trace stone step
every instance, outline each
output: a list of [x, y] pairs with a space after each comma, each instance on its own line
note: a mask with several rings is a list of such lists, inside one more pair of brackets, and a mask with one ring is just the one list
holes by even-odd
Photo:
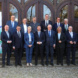
[[[10, 60], [11, 65], [12, 64], [15, 64], [15, 60]], [[22, 60], [22, 62], [21, 60], [22, 64], [26, 64], [26, 60]], [[57, 60], [55, 59], [53, 61], [55, 65], [57, 62]], [[66, 60], [64, 58], [63, 63], [66, 64]], [[41, 64], [41, 60], [38, 60], [38, 64]], [[32, 60], [32, 63], [35, 64], [35, 60]], [[78, 64], [78, 59], [76, 59], [76, 64]], [[0, 61], [0, 66], [2, 63], [2, 61]], [[46, 62], [46, 60], [43, 61]], [[6, 61], [5, 60], [5, 62], [6, 62]]]

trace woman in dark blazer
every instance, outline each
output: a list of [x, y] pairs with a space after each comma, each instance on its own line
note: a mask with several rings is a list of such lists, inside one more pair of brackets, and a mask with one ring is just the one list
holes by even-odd
[[57, 64], [58, 66], [60, 62], [63, 67], [63, 56], [65, 45], [65, 40], [66, 40], [65, 36], [62, 32], [62, 28], [60, 27], [58, 27], [57, 30], [56, 41], [56, 45], [57, 57]]
[[26, 51], [26, 56], [27, 66], [30, 66], [28, 65], [32, 66], [32, 55], [34, 42], [34, 36], [32, 32], [31, 34], [31, 26], [28, 26], [28, 31], [24, 36], [25, 45]]

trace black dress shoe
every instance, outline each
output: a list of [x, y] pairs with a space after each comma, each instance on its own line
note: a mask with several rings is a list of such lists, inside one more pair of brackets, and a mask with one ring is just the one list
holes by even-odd
[[51, 66], [54, 66], [53, 62], [52, 64], [51, 62]]
[[59, 65], [59, 63], [56, 64]]
[[63, 66], [63, 63], [60, 65]]
[[6, 65], [2, 65], [2, 68], [6, 67], [4, 66]]
[[17, 64], [15, 64], [15, 67], [17, 67]]
[[67, 64], [67, 66], [70, 66], [70, 64]]
[[7, 66], [12, 66], [12, 64], [7, 64]]
[[48, 66], [48, 63], [46, 63], [46, 66]]
[[43, 66], [44, 66], [44, 63], [40, 64]]
[[22, 64], [19, 64], [19, 66], [22, 66]]

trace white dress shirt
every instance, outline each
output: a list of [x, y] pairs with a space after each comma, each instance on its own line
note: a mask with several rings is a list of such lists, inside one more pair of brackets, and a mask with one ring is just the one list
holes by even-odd
[[9, 39], [9, 32], [7, 30], [6, 33]]
[[61, 34], [62, 33], [58, 33], [58, 40], [60, 40]]
[[57, 22], [57, 26], [60, 26], [60, 23]]
[[23, 24], [24, 29], [24, 33], [27, 33], [27, 25], [25, 24]]
[[73, 37], [73, 32], [69, 32], [71, 37], [72, 39]]
[[30, 33], [28, 34], [29, 38], [29, 42], [33, 41], [31, 39], [31, 34]]

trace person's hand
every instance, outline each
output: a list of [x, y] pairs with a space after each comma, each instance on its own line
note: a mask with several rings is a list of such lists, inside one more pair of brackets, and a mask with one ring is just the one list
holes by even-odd
[[72, 40], [71, 42], [70, 40], [70, 44], [73, 44]]
[[53, 47], [55, 50], [56, 45], [54, 43]]
[[9, 42], [9, 44], [13, 42], [11, 41], [7, 41], [8, 44]]
[[32, 47], [32, 45], [29, 45], [29, 47]]
[[75, 44], [76, 44], [75, 40], [74, 43]]
[[13, 46], [14, 51], [15, 49], [15, 47]]
[[61, 39], [59, 42], [60, 43], [62, 43]]

